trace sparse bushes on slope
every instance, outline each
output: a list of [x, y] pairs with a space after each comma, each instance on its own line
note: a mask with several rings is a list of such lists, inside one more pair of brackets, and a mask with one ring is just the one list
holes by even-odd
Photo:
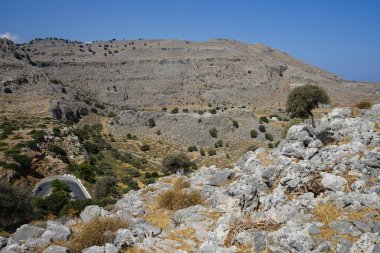
[[260, 125], [259, 127], [259, 131], [262, 132], [266, 132], [266, 129], [264, 125]]

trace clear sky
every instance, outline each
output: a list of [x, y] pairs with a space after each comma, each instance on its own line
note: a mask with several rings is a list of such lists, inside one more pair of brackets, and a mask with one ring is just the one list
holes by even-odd
[[348, 80], [380, 81], [380, 0], [228, 0], [110, 0], [106, 1], [92, 0], [1, 0], [0, 29], [2, 36], [12, 37], [20, 42], [25, 42], [38, 37], [57, 37], [86, 42], [94, 40], [153, 38], [158, 39], [181, 39], [197, 41], [204, 41], [215, 38], [226, 38], [239, 40], [251, 44], [260, 42], [283, 51], [308, 63], [337, 74]]

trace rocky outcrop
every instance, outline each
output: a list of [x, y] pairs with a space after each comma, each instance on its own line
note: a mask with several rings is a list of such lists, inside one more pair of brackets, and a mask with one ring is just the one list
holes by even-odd
[[[113, 210], [107, 211], [97, 206], [88, 206], [80, 215], [83, 222], [99, 217], [117, 217], [130, 223], [128, 227], [117, 230], [113, 242], [103, 245], [93, 245], [82, 252], [116, 252], [120, 249], [130, 247], [147, 252], [262, 252], [266, 250], [273, 252], [378, 252], [380, 247], [380, 168], [379, 164], [380, 150], [380, 134], [375, 125], [380, 117], [380, 107], [376, 106], [361, 117], [354, 119], [348, 109], [336, 109], [319, 121], [315, 130], [308, 125], [291, 126], [287, 135], [278, 148], [270, 151], [263, 149], [247, 152], [231, 169], [220, 169], [214, 166], [201, 168], [188, 176], [190, 188], [200, 192], [206, 203], [178, 210], [173, 213], [167, 213], [169, 222], [162, 225], [154, 221], [157, 215], [163, 215], [166, 211], [157, 207], [156, 202], [158, 195], [170, 188], [178, 176], [174, 175], [160, 180], [151, 186], [151, 190], [131, 191], [116, 203]], [[66, 240], [70, 234], [70, 229], [56, 222], [49, 222], [46, 229], [27, 225], [20, 227], [11, 239], [0, 238], [0, 244], [4, 252], [32, 249], [37, 245], [41, 246], [46, 238]]]

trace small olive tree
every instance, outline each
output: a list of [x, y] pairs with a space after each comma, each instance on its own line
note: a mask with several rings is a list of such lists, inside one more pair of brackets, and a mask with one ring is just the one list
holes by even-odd
[[195, 168], [195, 164], [184, 154], [183, 153], [179, 153], [177, 154], [171, 154], [166, 156], [162, 161], [162, 171], [166, 174], [171, 174], [183, 171], [185, 173], [189, 172], [191, 169]]
[[305, 118], [311, 117], [313, 127], [315, 127], [315, 123], [314, 118], [312, 111], [313, 109], [317, 108], [320, 103], [326, 104], [330, 102], [330, 99], [328, 95], [325, 90], [320, 87], [313, 85], [305, 85], [298, 87], [294, 88], [289, 94], [286, 102], [287, 112], [291, 113], [292, 117], [296, 117]]

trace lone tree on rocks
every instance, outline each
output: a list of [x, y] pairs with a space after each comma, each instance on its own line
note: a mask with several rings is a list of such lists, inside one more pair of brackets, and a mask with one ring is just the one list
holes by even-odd
[[306, 118], [311, 117], [313, 127], [315, 127], [315, 123], [314, 118], [312, 111], [313, 109], [317, 108], [320, 103], [326, 104], [330, 102], [330, 98], [329, 97], [325, 90], [320, 87], [313, 85], [306, 85], [297, 87], [290, 92], [288, 96], [286, 104], [287, 112], [291, 113], [291, 116], [294, 117]]
[[162, 170], [166, 175], [173, 174], [179, 172], [181, 172], [186, 173], [195, 168], [195, 164], [184, 154], [183, 153], [180, 153], [176, 154], [170, 154], [163, 159], [162, 164]]

